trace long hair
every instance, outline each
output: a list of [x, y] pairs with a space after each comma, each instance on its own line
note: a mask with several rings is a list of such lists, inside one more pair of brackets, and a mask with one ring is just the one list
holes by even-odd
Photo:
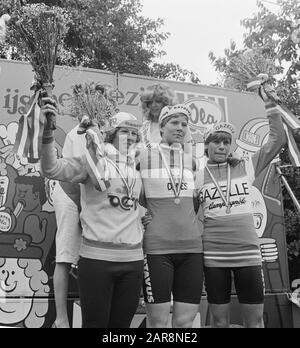
[[140, 96], [141, 105], [143, 113], [144, 118], [145, 118], [149, 121], [153, 122], [153, 116], [150, 112], [150, 107], [152, 103], [155, 99], [161, 101], [162, 103], [162, 107], [170, 105], [174, 105], [177, 104], [175, 93], [173, 91], [170, 87], [164, 84], [156, 84], [148, 86], [145, 90], [144, 90]]

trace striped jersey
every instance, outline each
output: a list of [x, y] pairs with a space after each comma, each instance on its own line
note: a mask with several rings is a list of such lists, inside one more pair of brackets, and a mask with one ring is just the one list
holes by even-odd
[[[193, 201], [193, 196], [195, 187], [194, 182], [194, 174], [195, 166], [192, 156], [183, 152], [181, 146], [168, 146], [162, 143], [142, 152], [140, 159], [140, 169], [142, 178], [147, 209], [150, 211], [153, 219], [146, 229], [144, 237], [144, 250], [146, 254], [164, 254], [187, 253], [199, 253], [203, 252], [202, 241], [202, 224], [197, 218], [194, 210]], [[180, 201], [179, 205], [175, 203], [175, 196], [170, 178], [165, 166], [159, 150], [159, 146], [174, 177], [175, 185], [180, 192], [179, 197]], [[179, 181], [182, 176], [182, 182]], [[181, 159], [183, 164], [180, 165]]]
[[230, 203], [230, 213], [228, 213], [224, 202], [206, 167], [207, 166], [226, 198], [227, 186], [228, 168], [229, 164], [225, 163], [221, 164], [211, 164], [207, 163], [201, 170], [198, 175], [203, 178], [203, 187], [201, 184], [199, 197], [202, 205], [204, 217], [204, 232], [203, 237], [205, 267], [239, 267], [256, 266], [261, 265], [261, 255], [259, 243], [259, 239], [254, 226], [251, 194], [253, 181], [271, 162], [285, 144], [286, 138], [280, 115], [274, 105], [270, 104], [267, 107], [267, 114], [269, 119], [270, 129], [269, 138], [267, 143], [263, 145], [259, 151], [255, 153], [249, 161], [241, 161], [236, 167], [230, 167], [231, 178]]

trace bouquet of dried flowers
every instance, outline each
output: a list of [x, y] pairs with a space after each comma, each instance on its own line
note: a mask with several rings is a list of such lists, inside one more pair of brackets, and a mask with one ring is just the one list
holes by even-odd
[[0, 17], [0, 43], [3, 43], [5, 41], [6, 37], [7, 23], [10, 19], [11, 18], [10, 15], [6, 14], [5, 14]]
[[112, 128], [111, 119], [119, 110], [117, 104], [114, 99], [110, 97], [109, 90], [104, 86], [93, 82], [89, 83], [78, 84], [73, 87], [73, 97], [71, 109], [73, 116], [78, 118], [81, 121], [77, 133], [80, 134], [85, 134], [86, 140], [86, 151], [87, 165], [86, 167], [92, 182], [97, 190], [101, 191], [105, 191], [110, 185], [108, 178], [107, 162], [105, 156], [104, 133]]
[[61, 8], [40, 3], [38, 4], [27, 4], [23, 6], [17, 5], [13, 6], [10, 16], [1, 17], [4, 29], [1, 31], [8, 46], [30, 62], [33, 68], [35, 79], [31, 88], [34, 92], [27, 113], [21, 116], [20, 120], [14, 148], [14, 152], [21, 157], [27, 157], [29, 161], [35, 162], [39, 160], [41, 151], [41, 147], [44, 128], [55, 129], [55, 117], [50, 115], [46, 115], [46, 124], [43, 116], [40, 111], [43, 96], [51, 97], [53, 88], [53, 77], [56, 60], [70, 21], [70, 17], [66, 11]]
[[[29, 60], [34, 70], [36, 82], [35, 87], [36, 93], [43, 91], [43, 96], [51, 96], [53, 87], [53, 75], [58, 52], [63, 42], [64, 37], [67, 31], [67, 27], [70, 21], [70, 17], [66, 11], [58, 7], [54, 6], [50, 7], [42, 3], [37, 4], [30, 4], [20, 7], [16, 7], [12, 12], [10, 20], [8, 21], [6, 33], [6, 42], [12, 47], [17, 49], [19, 53]], [[55, 124], [52, 122], [48, 120], [48, 125], [51, 129], [55, 129]]]
[[72, 115], [80, 119], [85, 116], [91, 121], [96, 124], [105, 131], [110, 125], [110, 121], [111, 117], [119, 111], [118, 106], [115, 100], [109, 96], [109, 90], [105, 86], [92, 82], [88, 83], [78, 84], [73, 87], [73, 97], [71, 109]]
[[275, 63], [276, 57], [274, 53], [271, 53], [271, 49], [256, 48], [257, 49], [247, 50], [238, 54], [230, 60], [230, 62], [226, 70], [226, 76], [230, 81], [230, 86], [237, 89], [242, 90], [248, 90], [248, 84], [260, 74], [268, 74], [268, 80], [271, 81], [274, 75], [279, 74], [279, 69]]
[[300, 18], [296, 19], [295, 19], [292, 25], [292, 26], [294, 29], [291, 35], [291, 40], [296, 44], [300, 44]]
[[284, 124], [288, 142], [288, 150], [291, 163], [296, 167], [300, 166], [300, 155], [295, 137], [296, 132], [298, 132], [300, 128], [300, 121], [290, 110], [285, 107], [279, 98], [273, 86], [274, 76], [280, 72], [280, 68], [277, 68], [275, 63], [276, 55], [269, 49], [256, 48], [256, 49], [246, 51], [231, 59], [228, 69], [226, 71], [232, 86], [242, 90], [247, 90], [253, 92], [257, 92], [264, 101], [271, 101], [276, 103], [278, 111], [281, 113]]

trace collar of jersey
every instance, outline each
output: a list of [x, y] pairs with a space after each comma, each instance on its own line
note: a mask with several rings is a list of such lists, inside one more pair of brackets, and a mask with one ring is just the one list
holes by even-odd
[[182, 148], [181, 144], [177, 143], [176, 143], [169, 145], [165, 143], [162, 143], [162, 141], [159, 145], [162, 149], [173, 150], [178, 151], [182, 150]]
[[213, 164], [207, 162], [206, 165], [209, 167], [214, 167], [218, 168], [223, 167], [227, 167], [228, 162], [220, 163], [221, 164], [217, 163]]

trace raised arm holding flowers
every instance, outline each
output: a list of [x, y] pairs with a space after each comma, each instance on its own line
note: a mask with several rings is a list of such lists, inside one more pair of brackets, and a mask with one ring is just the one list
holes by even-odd
[[56, 60], [65, 35], [67, 32], [67, 28], [70, 18], [66, 11], [58, 7], [54, 6], [50, 7], [42, 3], [23, 6], [14, 10], [8, 23], [7, 28], [6, 40], [12, 47], [16, 47], [21, 54], [30, 61], [33, 68], [38, 86], [50, 95], [53, 87], [53, 76]]
[[255, 49], [245, 51], [244, 53], [236, 55], [236, 57], [232, 58], [227, 70], [228, 76], [233, 87], [240, 89], [258, 93], [263, 100], [270, 99], [277, 104], [277, 108], [281, 115], [285, 126], [285, 130], [288, 141], [289, 156], [292, 164], [296, 167], [300, 167], [300, 155], [295, 137], [300, 130], [300, 121], [297, 116], [293, 114], [290, 110], [285, 107], [276, 93], [274, 86], [275, 78], [274, 76], [280, 72], [280, 69], [275, 65], [276, 58], [276, 54], [267, 48], [253, 48]]
[[[41, 142], [44, 126], [43, 120], [40, 116], [40, 109], [43, 97], [51, 97], [54, 84], [53, 76], [57, 57], [62, 46], [63, 40], [66, 33], [70, 18], [66, 11], [58, 7], [52, 6], [50, 7], [42, 3], [38, 4], [30, 4], [13, 8], [11, 16], [5, 15], [1, 17], [2, 21], [5, 25], [0, 34], [13, 49], [15, 48], [22, 56], [28, 59], [32, 66], [34, 74], [34, 83], [32, 89], [34, 93], [28, 112], [22, 116], [19, 122], [19, 128], [16, 139], [15, 152], [22, 157], [27, 157], [35, 161], [39, 160], [40, 154]], [[53, 118], [47, 116], [48, 128], [52, 129], [56, 128], [55, 123]]]

